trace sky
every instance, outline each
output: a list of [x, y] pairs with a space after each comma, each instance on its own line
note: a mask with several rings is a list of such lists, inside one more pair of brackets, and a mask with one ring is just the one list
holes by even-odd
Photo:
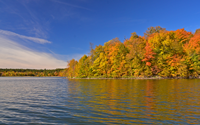
[[145, 31], [152, 26], [160, 26], [169, 30], [176, 30], [182, 28], [188, 31], [195, 32], [196, 29], [200, 28], [200, 8], [199, 10], [200, 0], [121, 0], [0, 0], [0, 68], [18, 68], [41, 69], [67, 68], [67, 61], [74, 59], [78, 60], [85, 54], [89, 54], [90, 50], [90, 43], [93, 43], [94, 47], [97, 45], [104, 45], [104, 43], [114, 38], [118, 37], [122, 42], [126, 39], [130, 37], [132, 32], [135, 32], [139, 35], [143, 36]]

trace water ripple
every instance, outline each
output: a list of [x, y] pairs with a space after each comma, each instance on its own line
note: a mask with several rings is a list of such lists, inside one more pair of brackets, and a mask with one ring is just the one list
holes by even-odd
[[200, 124], [200, 96], [200, 80], [124, 80], [68, 80], [63, 78], [55, 77], [0, 77], [0, 124], [87, 124], [133, 124]]

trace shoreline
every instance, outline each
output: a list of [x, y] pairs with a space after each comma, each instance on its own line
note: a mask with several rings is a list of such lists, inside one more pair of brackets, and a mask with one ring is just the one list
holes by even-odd
[[40, 78], [43, 77], [62, 77], [68, 79], [89, 79], [87, 80], [92, 79], [142, 79], [140, 80], [153, 79], [151, 80], [156, 79], [200, 79], [200, 76], [196, 77], [187, 77], [189, 78], [183, 77], [139, 77], [125, 78], [79, 78], [77, 77], [69, 78], [65, 76], [0, 76], [0, 78], [3, 77], [36, 77]]
[[75, 78], [71, 78], [65, 77], [68, 79], [145, 79], [143, 80], [148, 79], [200, 79], [200, 76], [196, 77], [187, 77], [189, 78], [183, 77], [140, 77], [126, 78], [79, 78], [73, 77]]
[[63, 76], [0, 76], [1, 77], [65, 77]]

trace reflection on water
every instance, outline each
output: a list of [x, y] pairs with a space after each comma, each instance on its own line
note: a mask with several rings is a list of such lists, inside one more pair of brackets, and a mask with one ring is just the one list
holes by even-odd
[[29, 123], [48, 124], [69, 124], [73, 123], [82, 124], [146, 124], [200, 124], [200, 79], [179, 79], [157, 80], [147, 80], [105, 79], [99, 80], [101, 79], [69, 79], [50, 77], [43, 78], [31, 77], [26, 78], [22, 77], [5, 77], [0, 79], [0, 124], [25, 124]]
[[82, 105], [92, 114], [87, 116], [89, 118], [93, 117], [92, 122], [96, 121], [105, 122], [118, 123], [122, 124], [127, 123], [181, 123], [200, 123], [198, 119], [200, 118], [200, 84], [200, 80], [117, 80], [110, 79], [104, 80], [84, 80], [70, 80], [69, 89], [74, 87], [76, 91], [73, 90], [73, 95], [81, 95], [78, 103]]

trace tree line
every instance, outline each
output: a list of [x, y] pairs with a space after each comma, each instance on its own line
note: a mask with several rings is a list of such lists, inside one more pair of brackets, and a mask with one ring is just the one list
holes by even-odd
[[63, 70], [65, 69], [0, 69], [0, 76], [36, 76], [40, 77], [45, 76], [63, 76], [65, 71]]
[[81, 78], [123, 78], [146, 77], [163, 77], [172, 78], [176, 77], [187, 78], [191, 77], [194, 78], [199, 76], [200, 72], [200, 29], [197, 29], [195, 33], [189, 32], [184, 29], [180, 29], [173, 31], [167, 31], [166, 29], [159, 26], [151, 27], [147, 29], [143, 36], [138, 36], [136, 32], [132, 33], [130, 39], [125, 39], [122, 43], [117, 37], [107, 42], [102, 45], [97, 46], [93, 49], [92, 47], [89, 55], [84, 55], [77, 62], [74, 58], [68, 62], [68, 66], [65, 70], [65, 75], [70, 78], [76, 77]]

